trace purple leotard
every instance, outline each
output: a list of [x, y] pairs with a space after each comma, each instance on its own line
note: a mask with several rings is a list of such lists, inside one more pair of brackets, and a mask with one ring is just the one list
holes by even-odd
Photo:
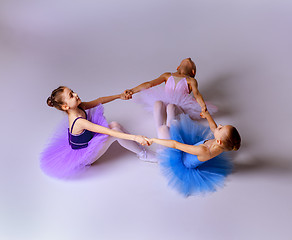
[[[66, 118], [61, 123], [56, 130], [41, 154], [40, 159], [40, 168], [48, 175], [59, 178], [67, 178], [79, 173], [90, 166], [90, 164], [97, 160], [97, 157], [109, 135], [94, 133], [86, 130], [79, 135], [75, 135], [70, 132], [68, 128], [68, 119]], [[94, 108], [88, 109], [86, 114], [87, 119], [93, 123], [106, 127], [108, 127], [107, 121], [103, 115], [103, 106], [100, 104]], [[72, 125], [71, 131], [74, 125], [74, 124]]]

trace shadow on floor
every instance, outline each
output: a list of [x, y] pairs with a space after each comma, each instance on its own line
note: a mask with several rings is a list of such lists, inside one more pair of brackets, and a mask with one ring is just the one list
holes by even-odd
[[237, 174], [251, 174], [264, 173], [282, 175], [290, 175], [292, 178], [292, 162], [287, 159], [282, 159], [275, 157], [274, 158], [270, 156], [268, 157], [256, 157], [252, 159], [248, 159], [247, 161], [234, 162], [234, 173]]
[[74, 178], [73, 180], [95, 178], [101, 176], [108, 173], [112, 168], [119, 164], [118, 162], [124, 160], [127, 155], [131, 158], [136, 158], [135, 154], [121, 147], [117, 141], [115, 141], [109, 148], [105, 153], [105, 154], [98, 159], [92, 164], [91, 164], [90, 168]]
[[203, 97], [206, 102], [210, 102], [216, 106], [218, 107], [218, 112], [214, 115], [217, 117], [234, 115], [237, 111], [237, 106], [234, 105], [231, 99], [233, 99], [233, 92], [229, 90], [232, 89], [231, 85], [236, 85], [235, 79], [237, 79], [239, 75], [238, 73], [230, 72], [228, 73], [222, 74], [214, 79], [206, 81], [207, 83], [203, 86], [205, 87], [200, 87], [200, 83], [199, 85], [199, 89]]

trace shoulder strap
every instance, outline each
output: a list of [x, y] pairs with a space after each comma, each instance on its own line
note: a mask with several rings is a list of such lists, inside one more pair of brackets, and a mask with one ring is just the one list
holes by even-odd
[[72, 133], [73, 128], [75, 124], [78, 119], [83, 118], [81, 117], [77, 117], [73, 122], [72, 126], [71, 127], [71, 131], [70, 132]]
[[79, 107], [79, 109], [80, 109], [84, 112], [86, 117], [85, 117], [87, 120], [87, 113], [83, 108]]

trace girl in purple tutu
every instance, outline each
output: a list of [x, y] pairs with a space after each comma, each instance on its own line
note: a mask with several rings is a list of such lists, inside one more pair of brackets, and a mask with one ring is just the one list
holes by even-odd
[[[129, 99], [132, 95], [139, 92], [139, 94], [133, 96], [134, 101], [143, 105], [148, 112], [156, 111], [154, 107], [156, 101], [162, 101], [165, 105], [170, 104], [174, 104], [179, 107], [180, 107], [183, 112], [187, 114], [193, 119], [200, 119], [200, 112], [208, 110], [211, 114], [218, 110], [216, 107], [210, 104], [206, 104], [203, 98], [198, 89], [198, 84], [195, 78], [196, 72], [196, 66], [194, 62], [189, 58], [185, 58], [180, 64], [177, 68], [177, 71], [173, 73], [168, 72], [164, 73], [156, 79], [148, 82], [145, 82], [131, 89], [125, 90], [124, 92]], [[157, 86], [163, 84], [161, 83], [165, 83], [165, 86]], [[190, 94], [193, 93], [193, 96]]]
[[[157, 101], [155, 105], [158, 110], [154, 115], [158, 131], [158, 138], [147, 139], [150, 143], [156, 143], [166, 147], [158, 150], [158, 155], [160, 159], [160, 165], [163, 172], [168, 179], [170, 185], [185, 196], [202, 193], [215, 191], [219, 186], [223, 186], [225, 178], [232, 170], [232, 165], [229, 157], [226, 152], [239, 149], [241, 142], [240, 136], [236, 128], [230, 125], [217, 125], [211, 116], [208, 111], [202, 112], [201, 117], [207, 119], [210, 128], [204, 126], [193, 120], [187, 115], [182, 113], [181, 109], [172, 104], [166, 106], [167, 110], [162, 102]], [[167, 122], [171, 123], [168, 126]]]
[[69, 177], [74, 175], [85, 169], [102, 156], [112, 143], [117, 140], [121, 146], [135, 153], [140, 159], [153, 162], [153, 158], [150, 152], [140, 145], [147, 145], [148, 143], [143, 136], [128, 134], [119, 123], [115, 122], [108, 123], [103, 115], [103, 108], [102, 104], [107, 103], [119, 98], [126, 99], [125, 94], [121, 94], [99, 98], [89, 102], [82, 102], [78, 95], [70, 89], [61, 85], [59, 88], [55, 89], [47, 100], [47, 104], [67, 113], [68, 117], [59, 126], [41, 155], [40, 164], [43, 171], [47, 174], [54, 177], [63, 178]]

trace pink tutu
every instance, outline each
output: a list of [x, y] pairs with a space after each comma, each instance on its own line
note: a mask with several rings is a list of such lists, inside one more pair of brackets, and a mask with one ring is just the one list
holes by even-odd
[[[179, 81], [175, 87], [175, 81], [173, 77], [174, 76], [170, 76], [166, 82], [165, 86], [158, 86], [147, 89], [133, 95], [133, 100], [137, 103], [142, 104], [146, 111], [153, 112], [153, 108], [156, 101], [161, 101], [167, 104], [174, 104], [180, 107], [184, 112], [184, 113], [189, 115], [193, 119], [200, 119], [201, 106], [200, 106], [193, 96], [189, 94], [188, 85], [186, 79], [184, 78]], [[206, 103], [208, 111], [212, 114], [217, 111], [217, 107], [207, 102]]]
[[[47, 145], [41, 154], [40, 161], [40, 166], [43, 171], [48, 175], [59, 178], [64, 178], [72, 176], [84, 170], [90, 166], [90, 164], [97, 160], [98, 153], [102, 149], [103, 143], [107, 140], [108, 136], [100, 133], [95, 133], [94, 137], [90, 140], [87, 147], [85, 148], [75, 150], [71, 148], [69, 144], [68, 135], [68, 117], [60, 123]], [[101, 104], [92, 109], [86, 110], [89, 121], [96, 124], [106, 127], [108, 127], [107, 121], [103, 115], [103, 107]]]

